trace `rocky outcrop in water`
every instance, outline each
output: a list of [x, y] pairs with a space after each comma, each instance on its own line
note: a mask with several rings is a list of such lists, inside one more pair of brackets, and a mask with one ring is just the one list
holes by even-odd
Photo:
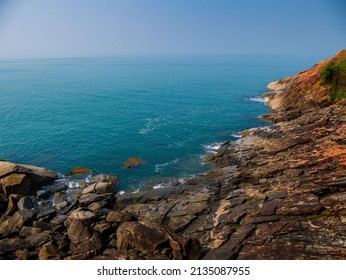
[[[319, 87], [319, 72], [326, 62], [321, 62], [311, 69], [270, 84], [269, 105], [274, 111], [264, 117], [276, 123], [271, 126], [256, 128], [243, 132], [243, 137], [237, 141], [223, 143], [217, 153], [206, 158], [214, 165], [212, 170], [196, 178], [164, 188], [120, 195], [115, 194], [116, 177], [103, 174], [95, 177], [80, 180], [73, 186], [59, 180], [29, 196], [26, 190], [29, 181], [21, 177], [4, 179], [14, 174], [27, 174], [13, 169], [15, 165], [7, 163], [0, 166], [2, 185], [1, 201], [3, 208], [0, 224], [0, 258], [7, 259], [346, 259], [346, 101], [332, 102], [328, 97], [328, 86]], [[339, 61], [345, 58], [346, 52], [342, 51], [327, 61]]]

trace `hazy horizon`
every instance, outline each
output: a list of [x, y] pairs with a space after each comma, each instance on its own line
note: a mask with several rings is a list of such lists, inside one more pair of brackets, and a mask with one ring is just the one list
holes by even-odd
[[217, 1], [205, 0], [174, 1], [106, 0], [94, 1], [90, 0], [56, 1], [32, 0], [0, 0], [0, 59], [58, 58], [108, 57], [129, 56], [163, 56], [186, 55], [316, 55], [327, 57], [346, 47], [346, 17], [346, 2], [340, 0], [276, 1], [270, 0], [260, 1], [248, 0], [244, 1], [222, 0]]

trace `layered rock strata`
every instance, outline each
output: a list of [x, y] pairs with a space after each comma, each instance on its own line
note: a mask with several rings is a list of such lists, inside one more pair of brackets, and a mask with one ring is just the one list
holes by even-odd
[[[256, 128], [243, 132], [243, 137], [235, 142], [224, 142], [216, 155], [209, 156], [207, 160], [214, 165], [212, 170], [198, 177], [166, 188], [116, 195], [114, 191], [115, 176], [101, 175], [81, 181], [75, 193], [67, 193], [67, 186], [59, 181], [34, 193], [25, 190], [28, 180], [10, 164], [0, 169], [1, 174], [3, 215], [0, 221], [0, 258], [7, 259], [346, 259], [346, 99], [334, 103], [328, 99], [328, 86], [320, 86], [320, 69], [329, 61], [339, 61], [346, 58], [346, 52], [342, 51], [332, 58], [296, 75], [270, 84], [269, 103], [272, 112], [264, 117], [276, 123], [266, 127]], [[54, 204], [44, 207], [46, 197], [52, 198]], [[11, 176], [18, 173], [19, 177], [14, 180]]]

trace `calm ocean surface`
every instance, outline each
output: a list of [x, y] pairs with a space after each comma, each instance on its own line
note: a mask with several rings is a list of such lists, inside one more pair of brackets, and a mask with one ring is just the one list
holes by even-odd
[[[250, 99], [258, 97], [266, 91], [265, 84], [310, 67], [322, 57], [266, 56], [159, 56], [134, 57], [135, 56], [108, 58], [43, 59], [31, 60], [0, 60], [0, 159], [43, 166], [64, 174], [75, 166], [80, 165], [91, 169], [96, 173], [107, 173], [119, 176], [121, 183], [119, 190], [133, 190], [177, 178], [190, 177], [206, 170], [207, 166], [201, 164], [201, 156], [205, 155], [216, 143], [228, 140], [236, 140], [235, 136], [245, 129], [266, 124], [257, 117], [268, 111], [263, 102], [255, 102]], [[145, 159], [145, 164], [129, 170], [122, 170], [121, 166], [131, 155]]]

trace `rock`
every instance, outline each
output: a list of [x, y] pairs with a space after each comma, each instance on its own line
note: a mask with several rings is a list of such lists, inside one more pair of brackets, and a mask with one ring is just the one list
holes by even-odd
[[30, 192], [32, 187], [38, 187], [51, 182], [57, 179], [58, 177], [57, 173], [51, 171], [46, 169], [34, 166], [17, 164], [12, 163], [8, 162], [0, 161], [0, 186], [4, 194], [7, 196], [11, 194], [19, 194], [26, 195]]
[[159, 227], [155, 227], [151, 228], [144, 225], [140, 223], [134, 222], [126, 222], [119, 226], [117, 233], [117, 248], [120, 250], [126, 250], [133, 249], [137, 251], [143, 255], [151, 255], [157, 250], [164, 246], [164, 244], [168, 244], [169, 241], [167, 232], [163, 229]]
[[20, 250], [22, 249], [17, 249], [19, 250], [16, 250], [14, 254], [17, 260], [22, 260], [35, 259], [36, 255], [36, 253], [34, 252], [30, 252], [26, 249]]
[[95, 183], [91, 185], [90, 185], [82, 190], [81, 194], [95, 193], [99, 194], [114, 193], [116, 192], [112, 183], [105, 183], [101, 182], [99, 183]]
[[58, 174], [48, 169], [43, 168], [31, 165], [27, 165], [19, 164], [18, 167], [17, 172], [26, 174], [30, 178], [31, 184], [32, 186], [37, 187], [48, 184], [52, 182], [57, 179], [58, 179]]
[[106, 201], [97, 201], [99, 202], [94, 202], [89, 205], [88, 208], [89, 210], [94, 211], [98, 209], [100, 209], [106, 206], [109, 203]]
[[40, 233], [33, 235], [28, 236], [26, 237], [27, 247], [34, 248], [36, 248], [52, 240], [51, 232], [47, 230]]
[[87, 185], [85, 181], [80, 181], [82, 182], [78, 182], [78, 184], [79, 188], [83, 188], [83, 189], [87, 187]]
[[79, 244], [89, 240], [92, 236], [92, 233], [88, 226], [80, 220], [74, 219], [68, 228], [67, 232], [68, 236], [72, 243], [77, 244]]
[[35, 217], [37, 215], [36, 214], [33, 210], [29, 210], [25, 209], [26, 210], [20, 210], [16, 212], [15, 213], [10, 219], [8, 225], [11, 233], [13, 233], [20, 232], [21, 228], [26, 225], [30, 225]]
[[118, 227], [117, 234], [117, 246], [118, 250], [130, 250], [132, 249], [142, 255], [150, 259], [158, 255], [169, 255], [171, 258], [180, 259], [189, 257], [187, 251], [191, 251], [191, 256], [195, 257], [199, 256], [199, 245], [197, 240], [187, 240], [183, 237], [179, 237], [179, 241], [171, 235], [163, 228], [153, 224], [143, 224], [135, 222], [125, 222]]
[[48, 221], [55, 217], [57, 213], [56, 212], [54, 209], [49, 209], [49, 210], [41, 212], [37, 214], [37, 220], [43, 220]]
[[17, 204], [17, 208], [20, 210], [29, 209], [33, 208], [33, 205], [32, 200], [30, 196], [26, 196], [21, 198], [20, 199]]
[[135, 221], [135, 219], [131, 214], [124, 212], [116, 211], [113, 211], [109, 212], [106, 218], [106, 221], [110, 223], [116, 223], [121, 224], [125, 222], [130, 222]]
[[42, 246], [38, 254], [40, 260], [56, 260], [60, 259], [60, 256], [59, 256], [57, 247], [50, 241]]
[[6, 196], [2, 193], [2, 189], [0, 187], [0, 216], [2, 212], [3, 214], [3, 211], [7, 208], [7, 204], [8, 200]]
[[115, 176], [110, 175], [106, 174], [100, 174], [89, 178], [89, 182], [93, 184], [94, 183], [110, 183], [114, 185], [116, 185], [118, 182], [119, 181], [117, 177]]
[[31, 227], [23, 226], [19, 234], [19, 236], [23, 237], [35, 235], [40, 233], [44, 231], [42, 228]]
[[24, 174], [11, 174], [1, 179], [0, 180], [0, 185], [5, 195], [8, 196], [11, 194], [17, 194], [26, 195], [30, 192], [31, 186], [31, 182], [28, 176]]
[[58, 225], [62, 224], [67, 220], [68, 216], [66, 215], [59, 215], [55, 217], [51, 220], [50, 221], [51, 224]]
[[0, 225], [0, 239], [3, 238], [7, 237], [9, 236], [11, 232], [11, 228], [9, 226], [9, 220], [7, 220], [3, 221]]
[[52, 206], [57, 210], [58, 210], [58, 211], [63, 209], [69, 205], [68, 201], [64, 200]]
[[0, 178], [2, 178], [13, 173], [17, 170], [17, 166], [16, 164], [4, 161], [0, 161]]
[[129, 158], [128, 158], [126, 162], [123, 164], [122, 168], [125, 169], [131, 168], [139, 165], [144, 162], [143, 161], [143, 160], [139, 158], [135, 157], [131, 157]]
[[90, 222], [96, 218], [96, 216], [93, 212], [86, 210], [81, 209], [83, 208], [79, 208], [75, 210], [69, 215], [69, 219], [75, 219], [86, 222]]
[[67, 175], [68, 176], [77, 175], [75, 174], [91, 173], [92, 171], [92, 170], [79, 166], [77, 166], [73, 168]]
[[9, 238], [1, 239], [0, 242], [0, 253], [1, 251], [6, 252], [13, 252], [18, 250], [22, 250], [26, 248], [28, 244], [27, 244], [26, 240], [19, 237], [12, 237], [14, 238]]
[[91, 204], [92, 203], [100, 201], [105, 201], [108, 203], [112, 203], [116, 200], [115, 199], [113, 194], [102, 194], [88, 193], [90, 194], [85, 194], [80, 197], [79, 199], [79, 203], [83, 206], [87, 206]]
[[54, 184], [47, 187], [46, 189], [37, 191], [36, 196], [39, 198], [44, 198], [48, 197], [53, 194], [60, 192], [67, 189], [68, 187], [68, 185], [66, 183], [62, 182], [58, 182]]
[[[21, 195], [13, 194], [11, 194], [8, 199], [8, 206], [6, 212], [5, 211], [4, 215], [9, 216], [13, 215], [17, 210], [18, 209], [17, 205], [18, 201], [23, 197]], [[18, 210], [22, 210], [24, 209], [20, 209]]]
[[101, 234], [104, 235], [108, 233], [110, 234], [111, 230], [112, 232], [112, 227], [110, 223], [99, 223], [101, 224], [97, 224], [94, 226], [94, 230], [95, 230]]
[[34, 221], [33, 223], [33, 227], [34, 227], [40, 228], [46, 230], [51, 230], [53, 229], [53, 225], [50, 223], [39, 221]]
[[70, 247], [74, 255], [84, 253], [93, 252], [94, 256], [102, 247], [102, 243], [100, 234], [93, 230], [85, 223], [80, 220], [74, 219], [68, 228], [67, 232], [68, 236], [72, 243]]

